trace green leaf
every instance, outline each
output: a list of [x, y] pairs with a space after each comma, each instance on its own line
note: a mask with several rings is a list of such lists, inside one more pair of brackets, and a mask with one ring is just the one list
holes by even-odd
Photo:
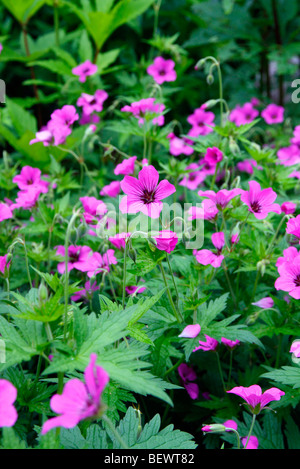
[[1, 0], [4, 6], [6, 7], [19, 23], [24, 24], [45, 4], [46, 0]]

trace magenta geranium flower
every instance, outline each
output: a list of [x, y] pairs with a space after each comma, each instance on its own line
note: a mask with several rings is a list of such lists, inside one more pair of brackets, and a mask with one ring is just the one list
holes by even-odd
[[101, 196], [105, 196], [114, 198], [118, 196], [121, 190], [120, 182], [118, 181], [112, 181], [111, 183], [105, 186], [101, 189], [100, 194]]
[[82, 93], [80, 97], [79, 97], [77, 101], [77, 105], [78, 107], [82, 107], [83, 112], [85, 116], [90, 116], [92, 113], [97, 112], [101, 112], [103, 109], [103, 105], [104, 101], [108, 98], [108, 95], [106, 91], [99, 89], [93, 94], [95, 95], [91, 95], [86, 93]]
[[87, 77], [93, 75], [97, 72], [98, 68], [97, 65], [93, 64], [88, 60], [83, 63], [73, 68], [72, 71], [73, 74], [79, 76], [79, 80], [82, 84], [86, 81]]
[[85, 300], [83, 301], [90, 300], [92, 297], [94, 292], [100, 289], [99, 285], [98, 287], [96, 280], [92, 285], [89, 279], [86, 283], [85, 281], [84, 289], [77, 291], [75, 294], [71, 296], [71, 300], [74, 301]]
[[90, 196], [84, 196], [79, 199], [83, 205], [84, 211], [83, 215], [86, 222], [87, 223], [91, 223], [96, 221], [100, 219], [106, 212], [107, 214], [107, 208], [104, 202], [95, 198], [96, 197]]
[[297, 204], [292, 202], [287, 201], [281, 204], [281, 209], [283, 213], [288, 214], [293, 214], [295, 211], [297, 207]]
[[132, 295], [138, 294], [144, 292], [146, 289], [146, 287], [144, 286], [128, 285], [130, 286], [126, 286], [125, 289], [127, 293], [127, 294]]
[[159, 250], [164, 251], [168, 253], [172, 252], [175, 248], [178, 242], [178, 237], [176, 233], [170, 230], [163, 230], [159, 232], [158, 236], [155, 236], [154, 238], [156, 242], [156, 248]]
[[235, 123], [237, 127], [238, 126], [244, 125], [252, 122], [259, 114], [259, 112], [254, 108], [252, 102], [248, 102], [247, 104], [246, 102], [243, 106], [237, 105], [231, 112], [229, 118], [230, 121]]
[[[251, 449], [258, 449], [259, 443], [259, 441], [257, 437], [253, 435], [251, 436], [250, 437], [248, 443], [247, 442], [247, 437], [245, 437], [241, 438], [241, 441], [245, 449]], [[247, 444], [247, 445], [246, 448], [245, 448], [246, 442]]]
[[299, 164], [300, 160], [300, 149], [298, 145], [293, 144], [286, 147], [283, 147], [278, 150], [277, 154], [280, 164], [287, 167], [292, 166]]
[[178, 337], [187, 338], [194, 338], [198, 336], [201, 330], [201, 326], [198, 324], [194, 324], [186, 326]]
[[166, 135], [170, 142], [170, 146], [169, 149], [170, 153], [174, 156], [178, 156], [182, 154], [187, 155], [191, 155], [194, 151], [193, 147], [192, 146], [193, 142], [185, 138], [180, 138], [178, 137], [173, 133]]
[[239, 195], [243, 192], [242, 189], [236, 188], [231, 190], [223, 189], [217, 192], [215, 192], [211, 190], [204, 191], [202, 190], [198, 191], [198, 195], [202, 197], [206, 197], [212, 201], [213, 201], [217, 208], [221, 210], [224, 209], [233, 198]]
[[199, 394], [199, 387], [196, 383], [192, 382], [197, 379], [197, 375], [195, 371], [190, 367], [184, 363], [183, 363], [179, 365], [178, 370], [179, 375], [184, 386], [190, 397], [194, 400], [198, 398]]
[[196, 347], [193, 351], [194, 352], [201, 349], [201, 350], [206, 351], [214, 351], [217, 349], [218, 345], [218, 341], [215, 339], [205, 334], [206, 341], [199, 341], [199, 343], [200, 345]]
[[209, 199], [206, 199], [202, 202], [200, 207], [190, 207], [189, 210], [189, 220], [198, 219], [204, 219], [210, 221], [214, 221], [219, 211], [216, 205], [213, 201]]
[[204, 158], [205, 162], [209, 164], [210, 165], [215, 165], [223, 160], [223, 152], [219, 149], [216, 147], [210, 147], [208, 148], [207, 149]]
[[217, 250], [216, 254], [210, 250], [204, 249], [196, 251], [195, 255], [197, 262], [203, 265], [210, 265], [216, 268], [220, 267], [225, 256], [222, 254], [222, 250], [225, 244], [225, 237], [223, 232], [212, 233], [211, 239], [213, 244]]
[[274, 305], [274, 300], [270, 297], [265, 297], [256, 302], [251, 303], [251, 304], [259, 307], [263, 309], [265, 309], [272, 308]]
[[16, 400], [17, 396], [17, 389], [10, 382], [5, 379], [0, 379], [0, 427], [12, 427], [16, 422], [18, 418], [17, 412], [13, 404]]
[[300, 358], [300, 340], [298, 339], [299, 340], [294, 340], [290, 348], [289, 352], [294, 354], [293, 355], [297, 358]]
[[59, 126], [59, 125], [64, 126], [68, 126], [68, 127], [74, 124], [79, 118], [79, 116], [77, 112], [75, 107], [72, 105], [65, 105], [60, 109], [58, 109], [54, 111], [51, 115], [51, 120]]
[[109, 375], [104, 369], [96, 365], [97, 355], [91, 353], [90, 362], [84, 373], [85, 383], [76, 378], [70, 380], [65, 384], [62, 395], [57, 394], [52, 397], [50, 401], [50, 406], [52, 411], [60, 415], [50, 419], [44, 423], [41, 434], [44, 435], [55, 427], [73, 428], [82, 420], [100, 417], [104, 410], [101, 404], [101, 395], [109, 380]]
[[222, 343], [227, 347], [230, 349], [234, 349], [236, 347], [240, 344], [240, 342], [239, 340], [235, 340], [235, 341], [222, 337], [221, 339], [221, 343]]
[[246, 159], [242, 161], [237, 163], [237, 169], [242, 172], [245, 172], [251, 175], [254, 171], [253, 168], [255, 168], [259, 170], [261, 170], [263, 169], [261, 165], [260, 167], [257, 162], [253, 159]]
[[88, 278], [95, 277], [98, 273], [109, 272], [110, 270], [110, 265], [118, 263], [117, 259], [115, 256], [115, 251], [112, 249], [108, 249], [105, 253], [101, 254], [97, 252], [92, 253], [92, 255], [88, 257], [81, 262], [78, 270], [80, 270], [87, 273]]
[[270, 124], [282, 123], [284, 119], [284, 108], [275, 104], [269, 104], [261, 113], [261, 115], [267, 124], [272, 125]]
[[114, 174], [117, 175], [130, 175], [134, 173], [135, 163], [135, 162], [137, 158], [138, 157], [134, 156], [123, 160], [122, 163], [118, 164], [114, 170]]
[[174, 69], [175, 65], [174, 61], [170, 59], [165, 59], [160, 56], [155, 58], [153, 63], [147, 68], [147, 73], [153, 77], [154, 81], [160, 85], [166, 82], [171, 82], [176, 80], [177, 75]]
[[[190, 165], [186, 166], [185, 170], [190, 172], [188, 174], [183, 177], [179, 184], [181, 186], [187, 187], [188, 189], [193, 190], [197, 189], [200, 184], [204, 181], [206, 177], [206, 173], [201, 168], [198, 163], [191, 163]], [[190, 170], [196, 170], [194, 171], [188, 171]]]
[[41, 179], [41, 170], [37, 168], [34, 168], [30, 166], [24, 166], [21, 170], [20, 174], [15, 176], [12, 180], [12, 182], [18, 185], [19, 189], [26, 190], [33, 186], [39, 189], [43, 193], [47, 193], [48, 191], [49, 182], [45, 181], [46, 180]]
[[0, 273], [3, 275], [5, 275], [7, 272], [10, 266], [10, 260], [8, 263], [7, 258], [7, 254], [3, 256], [0, 256]]
[[143, 125], [145, 121], [150, 119], [154, 125], [160, 126], [164, 125], [164, 117], [162, 113], [165, 109], [165, 105], [159, 103], [155, 103], [155, 98], [145, 98], [135, 102], [131, 103], [131, 105], [127, 105], [120, 109], [122, 112], [126, 112], [131, 113], [134, 117], [138, 119], [139, 125]]
[[206, 111], [202, 105], [200, 108], [195, 109], [193, 113], [187, 118], [188, 123], [192, 125], [192, 127], [187, 134], [192, 137], [197, 137], [200, 135], [206, 135], [212, 132], [215, 125], [213, 121], [215, 117], [214, 113], [210, 111]]
[[296, 299], [300, 299], [300, 255], [298, 255], [289, 261], [285, 261], [277, 265], [280, 276], [276, 280], [274, 285], [276, 289], [288, 292], [290, 296]]
[[159, 181], [159, 172], [151, 165], [145, 167], [139, 172], [138, 179], [126, 175], [121, 183], [121, 187], [126, 196], [121, 199], [120, 206], [121, 213], [137, 214], [136, 213], [141, 212], [152, 218], [158, 218], [163, 207], [162, 200], [173, 194], [176, 190], [175, 186], [170, 183], [166, 180]]
[[297, 216], [297, 217], [289, 219], [287, 223], [286, 229], [286, 233], [291, 234], [297, 238], [299, 239], [299, 244], [300, 242], [300, 215]]
[[8, 219], [13, 218], [13, 214], [12, 210], [8, 204], [0, 202], [0, 222], [1, 222]]
[[[81, 271], [85, 271], [81, 269], [83, 269], [87, 260], [91, 258], [93, 253], [90, 247], [86, 246], [76, 246], [72, 245], [68, 247], [68, 270], [69, 272], [74, 269]], [[65, 246], [56, 246], [56, 254], [60, 256], [65, 257]], [[57, 269], [60, 274], [65, 274], [65, 262], [61, 262], [57, 264]]]
[[249, 207], [249, 211], [252, 212], [257, 219], [262, 219], [266, 218], [269, 213], [272, 212], [280, 214], [281, 210], [280, 205], [276, 203], [273, 203], [277, 196], [277, 194], [270, 188], [265, 189], [261, 189], [260, 185], [255, 181], [249, 181], [249, 191], [243, 191], [241, 195], [241, 200]]
[[258, 385], [252, 385], [248, 387], [239, 386], [241, 387], [236, 387], [226, 392], [229, 393], [235, 394], [243, 398], [246, 402], [250, 411], [254, 414], [258, 414], [272, 401], [279, 401], [280, 399], [285, 393], [279, 389], [274, 387], [269, 389], [263, 393], [261, 387]]
[[130, 238], [131, 233], [125, 232], [121, 232], [123, 233], [118, 233], [115, 235], [108, 238], [111, 243], [118, 249], [125, 249], [126, 244], [126, 240], [129, 236]]

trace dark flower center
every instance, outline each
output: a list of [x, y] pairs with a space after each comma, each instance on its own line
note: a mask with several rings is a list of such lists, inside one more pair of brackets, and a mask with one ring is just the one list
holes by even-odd
[[154, 202], [155, 198], [155, 192], [153, 191], [149, 191], [145, 189], [141, 198], [144, 204], [149, 204], [153, 202]]
[[164, 76], [166, 74], [165, 70], [159, 70], [159, 74], [160, 76]]
[[251, 209], [254, 211], [252, 212], [260, 213], [261, 211], [261, 205], [256, 201], [252, 203], [251, 204]]
[[294, 282], [297, 287], [299, 287], [300, 285], [300, 274], [298, 274], [295, 279]]

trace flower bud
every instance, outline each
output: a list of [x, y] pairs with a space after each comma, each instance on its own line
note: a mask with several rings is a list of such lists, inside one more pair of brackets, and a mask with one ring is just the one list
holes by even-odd
[[212, 85], [214, 82], [214, 78], [212, 74], [208, 74], [210, 75], [207, 75], [206, 80], [208, 85]]
[[220, 424], [211, 424], [209, 425], [205, 425], [201, 430], [206, 433], [206, 432], [213, 433], [222, 433], [227, 431], [228, 430], [224, 425]]

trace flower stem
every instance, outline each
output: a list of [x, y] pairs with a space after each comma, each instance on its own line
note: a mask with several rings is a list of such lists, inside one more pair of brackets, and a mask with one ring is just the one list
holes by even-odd
[[103, 415], [102, 418], [103, 420], [107, 425], [113, 434], [116, 439], [120, 444], [123, 449], [129, 449], [129, 448], [115, 427], [113, 423], [107, 416], [108, 415]]
[[220, 353], [216, 352], [217, 362], [220, 376], [222, 383], [222, 385], [225, 392], [226, 390], [225, 384], [224, 382], [222, 370], [221, 365], [219, 354]]
[[251, 425], [249, 431], [245, 445], [244, 444], [244, 449], [246, 449], [251, 435], [252, 433], [256, 418], [256, 414], [253, 414], [252, 419]]
[[122, 301], [122, 307], [124, 310], [125, 306], [125, 299], [126, 289], [125, 291], [126, 285], [126, 269], [127, 251], [127, 242], [125, 242], [124, 255], [123, 272], [123, 284]]
[[183, 322], [182, 321], [182, 317], [179, 311], [178, 312], [174, 304], [169, 286], [167, 281], [165, 272], [161, 260], [159, 263], [160, 268], [163, 278], [167, 291], [168, 298], [173, 311], [176, 318], [179, 323]]

